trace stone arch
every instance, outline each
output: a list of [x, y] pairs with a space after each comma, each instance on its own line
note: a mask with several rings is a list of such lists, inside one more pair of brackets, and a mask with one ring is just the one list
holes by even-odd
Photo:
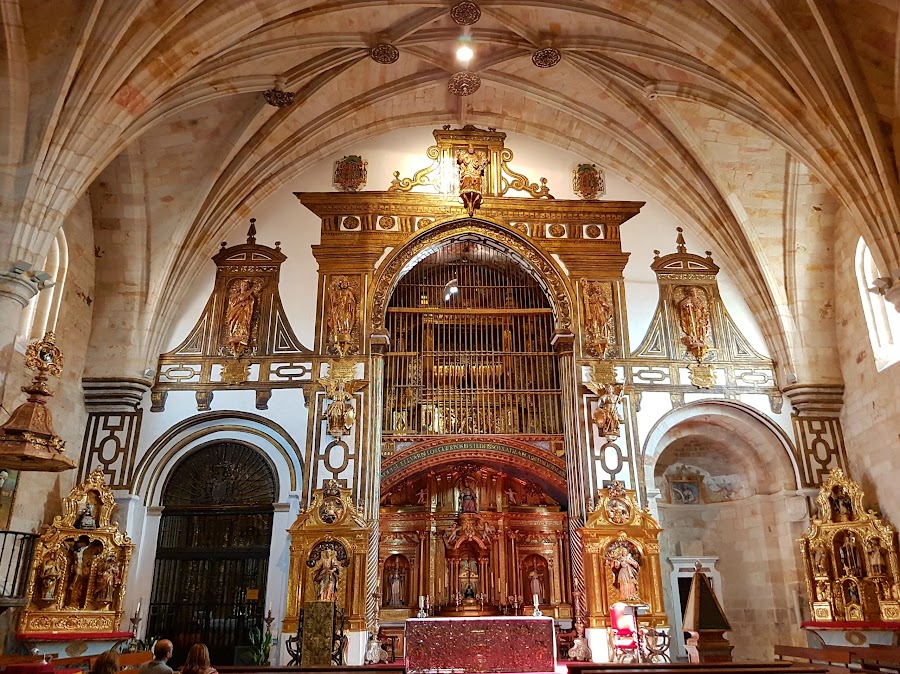
[[220, 441], [236, 441], [256, 449], [266, 456], [277, 477], [276, 502], [285, 503], [289, 493], [298, 489], [298, 474], [302, 474], [303, 466], [300, 448], [283, 428], [267, 419], [255, 414], [233, 411], [223, 411], [195, 415], [176, 424], [161, 434], [145, 452], [136, 470], [134, 493], [143, 498], [145, 505], [160, 506], [165, 483], [175, 468], [188, 454], [201, 447]]
[[664, 450], [687, 429], [698, 424], [716, 427], [738, 436], [755, 452], [755, 459], [768, 474], [770, 480], [769, 491], [798, 490], [802, 484], [800, 470], [793, 445], [786, 433], [771, 419], [752, 407], [736, 401], [724, 400], [703, 400], [686, 404], [670, 411], [659, 419], [648, 434], [643, 446], [644, 474], [648, 488], [648, 499], [653, 488], [656, 465]]
[[468, 237], [500, 250], [511, 256], [534, 278], [544, 291], [551, 305], [557, 331], [570, 332], [576, 329], [574, 291], [566, 275], [554, 260], [540, 251], [526, 238], [503, 222], [482, 216], [470, 218], [455, 216], [424, 228], [402, 246], [391, 252], [380, 266], [372, 285], [372, 311], [370, 317], [374, 333], [382, 331], [387, 307], [394, 289], [401, 279], [420, 261], [446, 243], [456, 240], [464, 240]]

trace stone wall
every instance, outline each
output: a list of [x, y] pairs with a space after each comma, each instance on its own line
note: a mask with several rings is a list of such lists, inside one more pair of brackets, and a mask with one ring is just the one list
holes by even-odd
[[[54, 395], [49, 404], [56, 433], [66, 441], [66, 453], [77, 462], [80, 454], [86, 416], [81, 381], [92, 325], [95, 261], [91, 209], [87, 197], [82, 197], [63, 225], [68, 244], [69, 264], [56, 330], [57, 343], [65, 358], [63, 373], [59, 380], [52, 378], [48, 384]], [[10, 529], [20, 531], [31, 531], [61, 512], [61, 498], [66, 495], [74, 484], [76, 470], [59, 473], [21, 472], [15, 498]], [[32, 371], [25, 369], [22, 354], [15, 355], [2, 407], [10, 411], [26, 399], [20, 387], [31, 381]]]
[[[720, 559], [716, 567], [722, 575], [722, 593], [718, 597], [733, 628], [726, 636], [733, 645], [735, 659], [772, 659], [774, 644], [806, 645], [805, 636], [799, 626], [802, 619], [802, 600], [799, 596], [802, 580], [797, 563], [797, 552], [792, 544], [805, 528], [803, 499], [788, 491], [773, 495], [757, 495], [738, 501], [699, 505], [659, 504], [660, 523], [664, 530], [661, 536], [661, 558], [663, 562], [664, 590], [667, 611], [671, 616], [677, 609], [677, 599], [671, 596], [667, 572], [672, 568], [664, 563], [668, 556], [715, 556]], [[801, 519], [792, 521], [790, 514]]]
[[[900, 525], [900, 491], [896, 486], [900, 462], [898, 450], [898, 434], [900, 430], [900, 398], [896, 395], [900, 387], [900, 364], [895, 364], [877, 372], [856, 278], [854, 255], [860, 235], [850, 223], [845, 223], [839, 234], [835, 249], [846, 251], [838, 261], [836, 269], [836, 324], [839, 342], [840, 362], [833, 364], [842, 371], [845, 388], [844, 405], [841, 416], [852, 477], [860, 482], [872, 506], [877, 505], [894, 526]], [[900, 335], [895, 335], [896, 348], [900, 348]]]

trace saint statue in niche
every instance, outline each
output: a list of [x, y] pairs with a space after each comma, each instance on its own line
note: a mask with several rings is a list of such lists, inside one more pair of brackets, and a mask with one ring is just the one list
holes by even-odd
[[482, 150], [475, 150], [474, 145], [470, 143], [467, 149], [458, 149], [456, 153], [456, 159], [459, 172], [459, 185], [460, 193], [471, 192], [482, 194], [484, 173], [488, 162], [487, 153]]
[[226, 321], [228, 332], [228, 345], [235, 357], [240, 357], [250, 345], [253, 313], [259, 296], [261, 285], [249, 279], [238, 279], [233, 285], [229, 294], [226, 312]]
[[110, 603], [114, 601], [116, 587], [121, 584], [121, 569], [115, 554], [111, 553], [101, 559], [94, 586], [95, 600], [102, 603]]
[[315, 567], [313, 578], [316, 585], [317, 599], [320, 601], [335, 601], [335, 595], [339, 578], [340, 566], [335, 551], [330, 549], [326, 549], [322, 551], [321, 556]]
[[536, 595], [541, 603], [546, 600], [545, 590], [544, 573], [542, 568], [538, 565], [537, 560], [533, 557], [531, 567], [527, 574], [529, 586], [530, 595]]
[[870, 571], [873, 575], [882, 575], [887, 573], [887, 567], [884, 555], [879, 542], [876, 538], [871, 544], [867, 554], [869, 563]]
[[70, 574], [68, 606], [78, 608], [84, 608], [85, 598], [89, 578], [90, 568], [90, 561], [84, 557], [90, 545], [85, 536], [74, 543], [71, 552]]
[[338, 349], [341, 355], [345, 354], [351, 338], [357, 315], [357, 299], [350, 279], [345, 276], [336, 276], [330, 285], [328, 296], [329, 306], [329, 314], [327, 320], [327, 325], [331, 334], [331, 339]]
[[469, 513], [477, 512], [476, 497], [474, 492], [471, 487], [465, 486], [462, 490], [459, 498], [460, 512]]
[[704, 290], [695, 286], [683, 286], [684, 297], [677, 304], [677, 313], [680, 326], [684, 334], [681, 341], [690, 353], [696, 357], [701, 362], [708, 348], [706, 340], [709, 329], [710, 315], [708, 301]]
[[814, 570], [816, 575], [827, 575], [828, 571], [827, 553], [823, 547], [817, 547], [812, 550], [812, 555]]
[[832, 513], [832, 521], [839, 522], [848, 521], [852, 519], [852, 501], [843, 486], [839, 485], [835, 485], [832, 489], [832, 493], [828, 498]]
[[404, 603], [403, 598], [404, 574], [399, 562], [395, 562], [391, 569], [389, 570], [387, 578], [387, 606], [402, 606]]
[[76, 523], [76, 528], [81, 529], [86, 529], [91, 530], [96, 529], [95, 506], [87, 500], [86, 496], [81, 507], [78, 519]]
[[54, 552], [46, 556], [41, 567], [41, 599], [48, 601], [55, 601], [57, 597], [57, 593], [61, 573], [60, 560]]
[[599, 357], [604, 358], [609, 341], [613, 308], [609, 299], [603, 291], [603, 286], [598, 282], [585, 282], [583, 302], [585, 313], [585, 326], [590, 346]]
[[846, 535], [840, 550], [840, 557], [844, 575], [861, 576], [861, 563], [859, 551], [855, 534], [851, 532]]
[[606, 560], [607, 566], [613, 571], [613, 587], [619, 591], [622, 601], [633, 601], [638, 599], [640, 563], [626, 546], [620, 545], [607, 552]]

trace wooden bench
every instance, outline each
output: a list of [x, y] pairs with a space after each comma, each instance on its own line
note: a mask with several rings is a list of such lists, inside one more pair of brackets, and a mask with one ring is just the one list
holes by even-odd
[[900, 648], [892, 646], [880, 645], [874, 645], [865, 648], [855, 647], [849, 648], [851, 660], [860, 663], [862, 669], [866, 670], [879, 671], [888, 670], [900, 672]]
[[813, 648], [783, 645], [774, 645], [774, 652], [776, 659], [781, 660], [788, 658], [803, 660], [809, 663], [823, 663], [833, 668], [838, 667], [848, 668], [851, 662], [851, 653], [849, 649], [834, 647]]
[[368, 672], [374, 674], [405, 674], [405, 668], [402, 664], [398, 666], [382, 665], [311, 667], [300, 667], [296, 666], [286, 667], [262, 667], [255, 665], [244, 665], [222, 666], [216, 668], [220, 674], [360, 674]]

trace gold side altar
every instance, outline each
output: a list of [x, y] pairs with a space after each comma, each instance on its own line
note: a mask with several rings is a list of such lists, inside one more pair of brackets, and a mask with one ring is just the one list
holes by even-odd
[[20, 637], [25, 638], [32, 634], [63, 630], [78, 633], [109, 633], [118, 631], [122, 617], [127, 575], [133, 546], [128, 537], [111, 519], [116, 505], [114, 495], [106, 484], [102, 470], [91, 472], [85, 482], [75, 487], [63, 501], [63, 514], [55, 517], [52, 524], [41, 535], [36, 544], [27, 590], [28, 603], [21, 614], [19, 624]]
[[668, 625], [663, 600], [658, 537], [662, 529], [649, 513], [640, 509], [634, 490], [625, 489], [621, 482], [613, 481], [609, 487], [598, 490], [594, 508], [580, 532], [584, 541], [584, 561], [586, 582], [587, 626], [591, 628], [607, 628], [610, 624], [610, 607], [617, 602], [648, 607], [647, 613], [642, 615], [642, 623], [657, 629]]
[[800, 540], [800, 546], [811, 613], [813, 622], [900, 621], [900, 573], [896, 530], [880, 519], [873, 510], [865, 510], [863, 503], [864, 495], [858, 484], [846, 477], [840, 469], [834, 469], [824, 482], [816, 501], [818, 512], [809, 529]]
[[343, 608], [351, 631], [365, 629], [365, 580], [369, 530], [352, 502], [349, 489], [341, 488], [336, 480], [326, 480], [322, 488], [313, 491], [311, 507], [300, 513], [288, 532], [290, 539], [290, 565], [287, 604], [282, 632], [297, 633], [300, 612], [306, 602], [334, 602], [338, 608]]

